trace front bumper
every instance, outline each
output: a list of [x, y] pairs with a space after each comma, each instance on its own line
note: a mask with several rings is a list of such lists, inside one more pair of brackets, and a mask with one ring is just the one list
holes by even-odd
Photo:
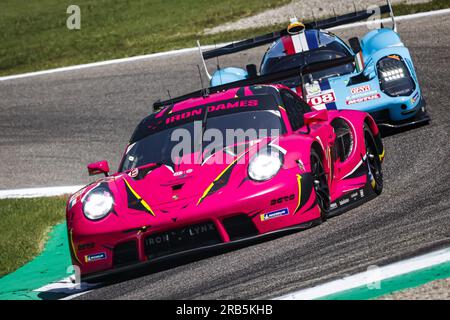
[[421, 98], [417, 106], [412, 110], [405, 111], [401, 112], [402, 116], [406, 119], [399, 121], [393, 121], [390, 116], [389, 109], [387, 109], [371, 113], [371, 114], [379, 127], [382, 128], [400, 129], [402, 128], [424, 124], [428, 123], [431, 119], [426, 110], [426, 103], [424, 99], [425, 98]]
[[[197, 207], [197, 198], [183, 202], [179, 201], [180, 207], [170, 211], [168, 207], [154, 207], [155, 218], [148, 215], [120, 213], [109, 215], [105, 221], [95, 222], [85, 221], [79, 211], [77, 221], [68, 223], [69, 239], [73, 263], [78, 266], [83, 277], [114, 270], [125, 270], [130, 266], [160, 261], [173, 256], [178, 256], [199, 250], [230, 245], [311, 221], [321, 216], [315, 201], [312, 182], [308, 173], [302, 174], [301, 192], [302, 192], [300, 211], [295, 215], [294, 211], [298, 205], [298, 182], [296, 170], [288, 170], [279, 173], [279, 180], [267, 183], [265, 190], [252, 188], [251, 184], [246, 186], [244, 193], [237, 197], [237, 190], [231, 190], [229, 194], [213, 195], [207, 198]], [[278, 216], [265, 217], [264, 215], [278, 212]], [[194, 237], [187, 237], [189, 233], [194, 233]], [[282, 211], [287, 208], [288, 214]]]
[[226, 252], [226, 250], [230, 250], [242, 248], [246, 246], [273, 239], [310, 228], [321, 223], [319, 218], [308, 222], [269, 232], [227, 242], [219, 243], [214, 245], [198, 247], [191, 249], [159, 257], [151, 260], [141, 261], [134, 263], [87, 274], [82, 276], [82, 281], [91, 282], [97, 282], [119, 276], [128, 272], [138, 272], [142, 270], [146, 272], [154, 267], [163, 265], [165, 263], [170, 263], [174, 265], [181, 264], [189, 262], [188, 258], [195, 259], [197, 255], [202, 255], [203, 258], [208, 256], [208, 255]]

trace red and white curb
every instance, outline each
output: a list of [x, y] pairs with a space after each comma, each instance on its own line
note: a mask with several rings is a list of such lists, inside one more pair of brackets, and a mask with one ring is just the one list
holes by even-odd
[[381, 267], [372, 266], [368, 271], [360, 273], [313, 287], [300, 290], [274, 299], [277, 300], [309, 300], [322, 298], [327, 296], [363, 286], [374, 286], [374, 284], [383, 280], [406, 274], [423, 269], [435, 266], [450, 261], [450, 247], [427, 254], [388, 265]]

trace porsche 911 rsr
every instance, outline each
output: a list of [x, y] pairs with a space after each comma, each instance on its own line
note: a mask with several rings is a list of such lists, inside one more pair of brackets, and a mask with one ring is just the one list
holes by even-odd
[[[72, 195], [67, 204], [67, 226], [73, 263], [80, 268], [82, 277], [86, 278], [122, 271], [128, 268], [201, 250], [230, 245], [271, 234], [307, 228], [361, 204], [380, 194], [383, 187], [382, 165], [384, 150], [377, 125], [370, 115], [361, 111], [314, 110], [294, 92], [284, 85], [252, 85], [202, 93], [160, 104], [161, 109], [143, 119], [134, 132], [124, 154], [118, 171], [110, 175], [107, 161], [102, 161], [88, 165], [89, 174], [106, 174], [102, 178]], [[222, 143], [210, 137], [228, 136], [229, 130], [262, 133]], [[181, 141], [186, 148], [179, 148]], [[180, 137], [195, 137], [186, 140]]]

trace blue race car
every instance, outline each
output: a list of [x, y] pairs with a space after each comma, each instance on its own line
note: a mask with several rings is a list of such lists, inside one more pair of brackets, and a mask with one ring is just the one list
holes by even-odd
[[[398, 128], [427, 123], [431, 120], [426, 111], [426, 104], [422, 94], [409, 50], [405, 47], [396, 31], [395, 19], [389, 0], [387, 5], [379, 7], [379, 10], [358, 11], [328, 19], [305, 24], [293, 17], [287, 29], [231, 44], [208, 51], [202, 52], [199, 46], [204, 66], [212, 87], [238, 82], [243, 80], [267, 76], [298, 68], [298, 75], [279, 81], [295, 91], [315, 109], [349, 109], [365, 111], [371, 114], [380, 127]], [[207, 69], [205, 60], [250, 49], [272, 43], [262, 59], [259, 75], [255, 64], [250, 64], [244, 69], [232, 67], [218, 68], [211, 77]], [[392, 29], [383, 26], [366, 34], [361, 40], [356, 37], [349, 39], [349, 45], [326, 29], [367, 19], [376, 13], [389, 13], [393, 23]], [[327, 61], [344, 61], [338, 65], [332, 63], [329, 68], [322, 68]], [[322, 66], [318, 72], [313, 66], [317, 64]]]

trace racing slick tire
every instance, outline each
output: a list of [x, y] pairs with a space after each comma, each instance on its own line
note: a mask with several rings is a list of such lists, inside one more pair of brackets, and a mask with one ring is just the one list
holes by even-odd
[[377, 146], [372, 132], [366, 123], [364, 126], [364, 132], [366, 152], [366, 160], [370, 182], [370, 184], [374, 192], [378, 195], [382, 194], [383, 186], [383, 177], [381, 161], [380, 157], [381, 151], [377, 150]]
[[317, 203], [319, 207], [321, 214], [321, 218], [322, 222], [325, 222], [328, 216], [330, 209], [330, 195], [327, 177], [323, 164], [322, 156], [321, 158], [318, 153], [314, 148], [311, 150], [310, 159], [311, 173], [313, 180], [314, 190], [316, 195]]

